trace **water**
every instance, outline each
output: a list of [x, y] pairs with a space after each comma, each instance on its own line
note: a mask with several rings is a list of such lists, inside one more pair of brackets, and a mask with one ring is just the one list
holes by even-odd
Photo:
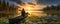
[[31, 15], [26, 18], [24, 23], [27, 24], [56, 24], [60, 23], [60, 13], [58, 12], [50, 12], [38, 11], [34, 11], [30, 12]]
[[0, 20], [0, 24], [9, 24], [9, 21], [7, 17], [1, 17]]
[[[56, 24], [60, 23], [60, 13], [58, 12], [50, 12], [38, 11], [30, 11], [28, 17], [24, 19], [24, 23], [22, 20], [21, 24]], [[0, 18], [0, 24], [8, 24], [9, 22], [8, 18], [6, 17], [4, 18]], [[13, 17], [13, 16], [12, 15], [12, 17]], [[15, 17], [16, 17], [16, 16], [15, 15]], [[1, 22], [1, 20], [2, 20], [2, 21]]]

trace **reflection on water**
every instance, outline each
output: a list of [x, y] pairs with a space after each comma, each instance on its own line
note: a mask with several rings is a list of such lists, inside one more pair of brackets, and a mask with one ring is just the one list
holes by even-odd
[[9, 21], [7, 17], [0, 17], [0, 24], [9, 24]]
[[[31, 16], [40, 16], [47, 15], [42, 11], [25, 11], [29, 13], [28, 15]], [[21, 15], [21, 11], [19, 11], [19, 15]]]
[[56, 24], [60, 23], [60, 13], [58, 12], [45, 12], [41, 11], [37, 11], [35, 12], [31, 12], [32, 15], [29, 17], [27, 17], [25, 23], [28, 24]]
[[30, 16], [40, 16], [47, 15], [42, 12], [44, 11], [26, 11], [28, 12]]
[[[21, 24], [57, 24], [60, 23], [60, 13], [58, 12], [54, 13], [56, 12], [50, 12], [38, 11], [30, 11], [29, 14], [30, 15], [26, 18], [25, 19], [24, 23], [22, 21]], [[8, 20], [4, 21], [6, 20], [4, 18], [4, 20], [2, 21], [8, 22], [6, 21]], [[28, 11], [27, 10], [27, 12], [28, 12]]]

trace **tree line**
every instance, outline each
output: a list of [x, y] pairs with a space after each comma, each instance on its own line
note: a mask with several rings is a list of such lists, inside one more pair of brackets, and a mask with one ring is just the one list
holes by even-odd
[[59, 11], [60, 9], [60, 5], [55, 5], [57, 6], [52, 5], [50, 6], [48, 6], [43, 9], [45, 11]]

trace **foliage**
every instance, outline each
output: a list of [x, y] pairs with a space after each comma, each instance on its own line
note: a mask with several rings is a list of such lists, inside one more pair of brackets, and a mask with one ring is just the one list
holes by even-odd
[[56, 11], [60, 10], [60, 5], [55, 6], [51, 5], [52, 6], [48, 6], [43, 9], [45, 11], [51, 11], [55, 10]]

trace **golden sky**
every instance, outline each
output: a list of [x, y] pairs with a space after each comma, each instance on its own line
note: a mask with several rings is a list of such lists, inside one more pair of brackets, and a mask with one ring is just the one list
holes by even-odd
[[44, 5], [33, 4], [23, 3], [21, 5], [17, 5], [21, 8], [18, 9], [21, 10], [24, 8], [26, 12], [27, 12], [31, 15], [35, 14], [33, 15], [38, 15], [40, 14], [38, 13], [42, 11], [38, 11], [44, 8], [46, 6]]

